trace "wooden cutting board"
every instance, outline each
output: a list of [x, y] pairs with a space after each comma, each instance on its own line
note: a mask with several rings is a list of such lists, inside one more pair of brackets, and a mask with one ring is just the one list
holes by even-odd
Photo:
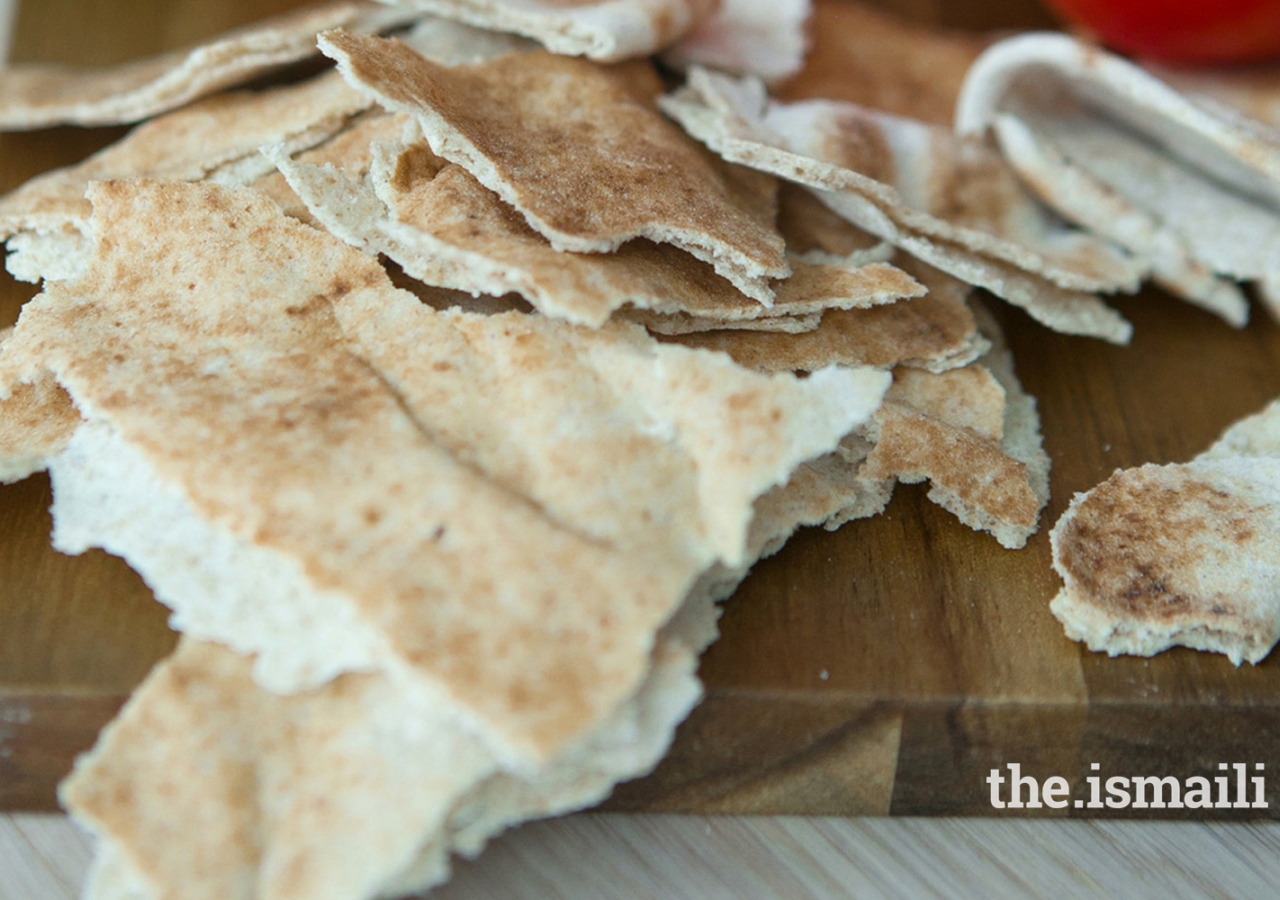
[[[739, 813], [990, 815], [988, 770], [1018, 762], [1024, 775], [1067, 777], [1075, 799], [1087, 796], [1087, 775], [1216, 776], [1218, 763], [1266, 763], [1270, 809], [1207, 811], [1210, 816], [1276, 816], [1280, 734], [1280, 659], [1236, 669], [1222, 657], [1177, 649], [1150, 660], [1098, 656], [1065, 639], [1046, 606], [1059, 585], [1051, 570], [1047, 531], [1073, 496], [1126, 465], [1187, 460], [1212, 442], [1224, 427], [1280, 395], [1280, 329], [1259, 310], [1251, 326], [1238, 332], [1156, 290], [1116, 304], [1137, 326], [1130, 348], [1052, 334], [998, 303], [1025, 387], [1039, 399], [1047, 450], [1054, 459], [1053, 496], [1041, 532], [1021, 551], [1009, 552], [927, 501], [922, 487], [900, 487], [886, 514], [830, 532], [809, 529], [757, 569], [725, 608], [721, 637], [702, 662], [707, 698], [680, 730], [670, 756], [651, 777], [618, 788], [612, 809]], [[49, 482], [39, 476], [0, 490], [0, 810], [53, 809], [55, 784], [146, 673], [175, 644], [163, 610], [124, 564], [97, 551], [69, 559], [49, 549]], [[44, 1], [24, 4], [16, 28], [16, 56], [101, 64], [183, 43], [298, 2], [181, 3]], [[0, 189], [7, 190], [41, 170], [71, 163], [122, 134], [122, 129], [57, 129], [0, 137]], [[904, 0], [891, 4], [928, 20], [988, 26], [1037, 24], [1042, 14], [1028, 2], [965, 4]], [[0, 326], [10, 324], [33, 288], [0, 279]], [[1099, 811], [1070, 807], [1016, 812], [1081, 816]], [[1128, 815], [1163, 815], [1169, 810], [1128, 811]]]

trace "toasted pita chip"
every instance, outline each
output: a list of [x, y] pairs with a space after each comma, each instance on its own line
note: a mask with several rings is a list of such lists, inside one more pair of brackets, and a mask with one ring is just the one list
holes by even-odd
[[[957, 128], [964, 134], [978, 134], [995, 125], [1002, 144], [1018, 143], [1009, 158], [1033, 182], [1040, 181], [1040, 194], [1058, 196], [1068, 216], [1080, 220], [1082, 211], [1097, 221], [1107, 217], [1094, 200], [1070, 194], [1075, 182], [1094, 180], [1154, 221], [1160, 243], [1150, 251], [1162, 284], [1181, 296], [1207, 306], [1234, 323], [1242, 320], [1243, 297], [1214, 275], [1265, 281], [1273, 278], [1280, 221], [1280, 131], [1202, 92], [1215, 76], [1182, 76], [1161, 69], [1162, 74], [1187, 87], [1187, 95], [1132, 63], [1062, 35], [1034, 33], [1005, 41], [990, 48], [971, 70], [957, 108]], [[1049, 145], [1066, 160], [1053, 171], [1043, 165], [1045, 155], [1030, 148], [1035, 141]], [[1228, 91], [1249, 110], [1248, 90]], [[1233, 76], [1223, 75], [1220, 82], [1230, 85]]]
[[396, 5], [453, 19], [487, 30], [520, 34], [537, 41], [555, 53], [571, 56], [585, 56], [605, 63], [652, 55], [670, 45], [692, 30], [716, 9], [716, 0], [382, 0]]
[[0, 483], [15, 482], [45, 468], [48, 460], [63, 449], [82, 420], [70, 398], [47, 373], [41, 373], [30, 380], [21, 380], [18, 372], [4, 365], [4, 346], [14, 329], [0, 329]]
[[815, 0], [811, 26], [812, 43], [803, 70], [775, 93], [780, 100], [791, 101], [813, 98], [841, 100], [950, 129], [958, 95], [966, 72], [988, 42], [983, 36], [921, 25], [852, 0]]
[[804, 67], [808, 36], [805, 28], [813, 8], [810, 0], [786, 0], [782, 2], [759, 0], [720, 0], [717, 10], [694, 31], [663, 54], [663, 61], [680, 69], [695, 64], [743, 75], [757, 75], [767, 82], [777, 82], [794, 75]]
[[966, 365], [987, 351], [989, 344], [979, 333], [965, 299], [970, 290], [967, 285], [911, 260], [898, 260], [906, 270], [930, 289], [928, 294], [920, 298], [866, 309], [832, 310], [826, 312], [816, 330], [794, 335], [728, 330], [689, 334], [674, 338], [686, 346], [725, 352], [741, 365], [764, 372], [813, 371], [829, 365], [868, 366], [887, 369], [904, 364], [937, 372]]
[[993, 346], [978, 364], [939, 373], [901, 368], [894, 370], [895, 382], [881, 408], [861, 433], [871, 445], [856, 472], [855, 486], [862, 488], [861, 507], [847, 512], [835, 521], [878, 513], [889, 500], [896, 482], [930, 481], [928, 497], [974, 529], [990, 531], [1005, 548], [1020, 548], [1038, 528], [1039, 514], [1049, 499], [1049, 459], [1043, 448], [1035, 400], [1024, 392], [1013, 371], [1012, 359], [996, 321], [978, 304], [973, 313]]
[[1176, 645], [1223, 653], [1235, 664], [1261, 662], [1280, 636], [1280, 460], [1269, 457], [1232, 457], [1196, 460], [1191, 463], [1120, 470], [1089, 492], [1076, 496], [1051, 533], [1055, 567], [1065, 585], [1049, 606], [1071, 639], [1085, 642], [1092, 651], [1149, 656]]
[[[764, 123], [770, 107], [760, 85], [732, 80], [694, 68], [687, 86], [660, 101], [664, 110], [728, 160], [760, 169], [814, 188], [823, 202], [843, 217], [925, 261], [1026, 309], [1031, 315], [1056, 330], [1095, 336], [1125, 344], [1132, 333], [1129, 324], [1094, 296], [1053, 284], [1037, 272], [1051, 272], [1080, 284], [1123, 275], [1111, 288], [1132, 285], [1142, 269], [1138, 262], [1117, 257], [1103, 244], [1069, 231], [1047, 227], [1041, 211], [1030, 205], [1011, 207], [997, 201], [983, 213], [985, 189], [959, 204], [989, 222], [1000, 222], [1026, 239], [1027, 244], [946, 222], [915, 205], [891, 186], [852, 169], [777, 146], [792, 140], [804, 140], [805, 122], [788, 122], [786, 139]], [[899, 167], [885, 142], [865, 144], [859, 167], [892, 179]], [[918, 170], [903, 186], [925, 184]], [[947, 191], [929, 195], [946, 207]], [[840, 152], [846, 156], [858, 145], [845, 142]], [[908, 148], [908, 159], [916, 159], [917, 146]], [[823, 131], [808, 131], [821, 142]], [[958, 186], [964, 183], [946, 178], [946, 182]], [[926, 205], [918, 196], [913, 203]]]
[[272, 67], [314, 55], [316, 34], [338, 27], [360, 32], [376, 32], [402, 25], [420, 17], [420, 13], [363, 2], [340, 0], [286, 14], [229, 33], [211, 43], [101, 70], [80, 71], [44, 64], [24, 64], [8, 68], [0, 85], [0, 130], [24, 130], [59, 124], [101, 125], [135, 122], [175, 108], [234, 84], [244, 82]]
[[[655, 344], [634, 326], [587, 332], [534, 316], [439, 313], [391, 287], [378, 263], [287, 217], [261, 195], [200, 184], [135, 182], [93, 187], [99, 255], [81, 280], [51, 284], [27, 309], [7, 349], [52, 370], [96, 428], [83, 428], [54, 466], [58, 544], [70, 550], [102, 543], [128, 555], [187, 629], [257, 654], [260, 677], [282, 689], [318, 683], [345, 669], [387, 668], [443, 692], [515, 757], [546, 758], [634, 688], [648, 637], [711, 560], [740, 560], [752, 500], [807, 458], [826, 451], [874, 408], [886, 383], [881, 373], [827, 371], [803, 380], [755, 376], [720, 357]], [[256, 596], [281, 596], [273, 610], [254, 612]], [[299, 628], [323, 632], [325, 640], [298, 640]], [[199, 559], [166, 548], [201, 546]]]
[[[292, 160], [283, 148], [267, 151], [311, 215], [333, 234], [371, 254], [382, 254], [400, 264], [411, 276], [433, 285], [500, 296], [514, 290], [545, 314], [596, 327], [625, 304], [662, 314], [644, 321], [690, 328], [689, 316], [701, 321], [754, 321], [759, 329], [788, 330], [787, 323], [765, 323], [765, 317], [784, 317], [794, 325], [798, 318], [830, 308], [865, 307], [920, 294], [924, 289], [902, 271], [884, 264], [858, 265], [840, 259], [827, 264], [796, 263], [793, 276], [779, 284], [772, 308], [751, 300], [705, 265], [677, 248], [644, 240], [630, 241], [611, 254], [576, 254], [559, 252], [501, 200], [461, 167], [437, 158], [424, 143], [377, 143], [372, 122], [368, 143], [354, 133], [343, 143], [354, 151], [346, 161], [346, 175], [331, 167], [335, 158], [319, 149]], [[684, 314], [683, 322], [671, 321], [671, 314]]]
[[660, 86], [647, 62], [607, 69], [582, 61], [540, 53], [511, 55], [480, 66], [442, 69], [395, 42], [337, 32], [321, 37], [321, 50], [334, 58], [349, 81], [390, 109], [416, 116], [434, 153], [457, 164], [521, 212], [530, 226], [550, 240], [554, 249], [587, 252], [610, 251], [636, 236], [676, 245], [713, 266], [744, 293], [768, 305], [774, 297], [767, 280], [790, 275], [781, 238], [773, 227], [775, 185], [753, 173], [715, 166], [650, 105]]

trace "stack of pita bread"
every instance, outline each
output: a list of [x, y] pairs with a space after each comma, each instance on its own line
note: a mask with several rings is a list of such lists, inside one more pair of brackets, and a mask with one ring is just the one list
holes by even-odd
[[[363, 898], [419, 891], [446, 879], [451, 853], [473, 854], [509, 824], [587, 806], [655, 764], [700, 693], [696, 656], [715, 636], [716, 604], [801, 525], [833, 526], [883, 510], [897, 482], [930, 481], [930, 498], [1011, 548], [1034, 532], [1049, 488], [1034, 401], [1021, 390], [995, 320], [970, 295], [980, 285], [1060, 330], [1124, 342], [1129, 326], [1090, 292], [1133, 288], [1140, 273], [1132, 256], [1049, 215], [992, 151], [919, 120], [839, 104], [774, 103], [762, 86], [800, 66], [806, 7], [789, 11], [786, 28], [762, 27], [761, 7], [741, 2], [420, 0], [400, 5], [334, 4], [116, 73], [120, 84], [99, 98], [82, 87], [104, 73], [59, 73], [0, 97], [0, 120], [19, 126], [151, 119], [80, 165], [39, 176], [0, 201], [10, 272], [44, 286], [0, 340], [0, 479], [48, 469], [54, 485], [55, 545], [70, 554], [102, 546], [140, 571], [183, 635], [62, 787], [64, 805], [101, 838], [87, 897]], [[305, 33], [338, 68], [297, 83], [254, 91], [210, 92], [298, 54]], [[650, 55], [688, 69], [687, 85], [667, 95]]]
[[968, 72], [956, 111], [956, 130], [968, 136], [991, 131], [1005, 157], [1038, 195], [1064, 217], [1124, 247], [1145, 263], [1155, 281], [1172, 293], [1242, 326], [1249, 307], [1236, 282], [1253, 282], [1272, 313], [1280, 317], [1280, 125], [1275, 89], [1255, 73], [1188, 73], [1138, 65], [1059, 33], [1020, 35], [991, 46]]

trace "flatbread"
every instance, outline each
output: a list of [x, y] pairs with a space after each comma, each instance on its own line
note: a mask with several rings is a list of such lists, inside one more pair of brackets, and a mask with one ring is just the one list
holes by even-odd
[[1011, 162], [1043, 196], [1074, 220], [1128, 239], [1128, 246], [1152, 260], [1154, 274], [1164, 287], [1239, 326], [1247, 312], [1243, 296], [1227, 278], [1273, 283], [1280, 221], [1280, 130], [1248, 113], [1266, 114], [1266, 91], [1250, 76], [1148, 72], [1130, 62], [1063, 35], [1034, 33], [1003, 41], [990, 48], [974, 66], [967, 79], [957, 107], [957, 130], [975, 136], [992, 127]]
[[716, 167], [700, 149], [651, 106], [661, 84], [647, 62], [606, 69], [584, 61], [542, 53], [509, 55], [479, 66], [444, 69], [421, 58], [397, 42], [333, 32], [320, 38], [321, 49], [336, 60], [345, 78], [390, 110], [415, 115], [434, 153], [461, 166], [518, 211], [556, 250], [607, 252], [638, 236], [674, 245], [709, 263], [744, 293], [767, 305], [774, 299], [768, 281], [791, 274], [775, 227], [774, 185], [755, 174]]
[[273, 67], [316, 55], [315, 36], [334, 27], [360, 32], [379, 32], [420, 18], [420, 13], [363, 2], [339, 0], [270, 18], [226, 34], [210, 43], [100, 70], [77, 70], [46, 64], [22, 64], [7, 68], [0, 84], [0, 130], [27, 130], [59, 124], [100, 125], [136, 122], [173, 109], [234, 84], [245, 82]]
[[[281, 690], [321, 683], [341, 671], [383, 668], [449, 701], [511, 759], [546, 759], [635, 689], [652, 634], [711, 561], [740, 562], [752, 501], [804, 460], [828, 450], [873, 409], [886, 385], [881, 373], [826, 371], [805, 379], [761, 378], [719, 357], [655, 344], [639, 328], [573, 329], [536, 316], [439, 313], [391, 287], [377, 262], [282, 214], [265, 196], [203, 184], [114, 182], [93, 187], [98, 255], [83, 279], [52, 284], [30, 305], [7, 349], [52, 370], [90, 421], [53, 465], [58, 545], [69, 550], [104, 544], [131, 558], [188, 631], [258, 655], [258, 676]], [[270, 610], [254, 609], [267, 592], [282, 599]], [[202, 548], [198, 558], [169, 551], [169, 545]]]
[[1149, 656], [1177, 645], [1226, 654], [1234, 664], [1261, 662], [1280, 635], [1280, 459], [1228, 457], [1164, 466], [1150, 465], [1119, 471], [1090, 491], [1076, 496], [1051, 533], [1055, 567], [1065, 585], [1049, 606], [1070, 639], [1084, 641], [1092, 651]]
[[395, 5], [457, 20], [485, 30], [517, 33], [536, 40], [554, 53], [571, 56], [584, 56], [603, 62], [611, 62], [651, 55], [677, 41], [713, 13], [717, 5], [715, 0], [394, 0]]
[[436, 157], [423, 141], [376, 143], [376, 132], [364, 143], [354, 134], [345, 174], [332, 167], [333, 157], [318, 151], [292, 159], [283, 147], [267, 150], [310, 215], [336, 236], [372, 254], [387, 256], [426, 284], [490, 295], [518, 292], [544, 314], [595, 327], [626, 305], [668, 316], [681, 313], [702, 320], [754, 320], [757, 328], [779, 330], [785, 326], [764, 323], [766, 317], [794, 318], [828, 309], [872, 306], [923, 293], [923, 288], [899, 269], [883, 264], [861, 265], [842, 260], [814, 264], [797, 262], [792, 277], [778, 284], [773, 307], [764, 307], [715, 274], [712, 268], [673, 246], [642, 240], [630, 241], [611, 254], [560, 253], [517, 214], [463, 168]]
[[864, 309], [826, 311], [817, 329], [794, 335], [728, 330], [689, 334], [672, 338], [689, 347], [725, 352], [743, 366], [765, 372], [813, 371], [829, 365], [867, 366], [888, 369], [902, 364], [938, 372], [968, 364], [988, 350], [989, 344], [978, 331], [966, 301], [969, 286], [916, 262], [899, 258], [898, 263], [930, 290], [928, 294], [917, 299]]
[[1045, 135], [1036, 131], [1014, 113], [998, 113], [992, 128], [1002, 151], [1033, 191], [1064, 217], [1116, 242], [1141, 258], [1150, 260], [1152, 279], [1167, 290], [1215, 314], [1237, 328], [1248, 321], [1249, 305], [1243, 293], [1231, 282], [1215, 275], [1213, 269], [1197, 259], [1189, 242], [1154, 215], [1140, 207], [1072, 161]]
[[1210, 448], [1189, 463], [1118, 470], [1099, 486], [1076, 496], [1051, 533], [1055, 569], [1065, 584], [1049, 606], [1071, 639], [1085, 642], [1091, 651], [1148, 656], [1177, 645], [1226, 654], [1234, 664], [1261, 662], [1280, 637], [1280, 502], [1280, 402], [1273, 402], [1266, 409], [1231, 426]]
[[755, 75], [770, 83], [782, 81], [800, 72], [805, 63], [806, 51], [809, 40], [806, 27], [812, 11], [812, 0], [720, 0], [717, 10], [696, 29], [663, 54], [663, 61], [677, 68], [684, 68], [694, 64], [742, 75]]
[[[1116, 343], [1127, 343], [1132, 331], [1127, 322], [1093, 295], [1055, 285], [1045, 275], [1069, 276], [1061, 266], [1072, 258], [1081, 265], [1072, 276], [1088, 280], [1109, 272], [1121, 279], [1111, 287], [1132, 286], [1141, 272], [1141, 264], [1116, 257], [1102, 244], [1076, 233], [1045, 231], [1027, 225], [1022, 212], [1036, 218], [1043, 214], [1022, 206], [1012, 219], [1025, 243], [950, 224], [917, 207], [909, 206], [896, 189], [863, 173], [815, 157], [821, 150], [806, 146], [803, 152], [794, 152], [779, 145], [805, 140], [805, 121], [787, 122], [785, 138], [764, 120], [771, 107], [759, 85], [693, 69], [688, 85], [660, 100], [662, 108], [690, 132], [728, 160], [760, 169], [810, 187], [829, 208], [865, 230], [889, 241], [926, 262], [1008, 300], [1055, 330], [1101, 337]], [[860, 168], [890, 179], [899, 167], [886, 142], [866, 143]], [[987, 198], [985, 190], [961, 202], [961, 207], [981, 211]], [[996, 221], [1014, 208], [995, 201], [987, 220]], [[807, 133], [821, 139], [824, 132], [809, 128]], [[858, 145], [847, 142], [845, 156]], [[1061, 254], [1051, 248], [1062, 239]], [[1051, 256], [1056, 259], [1053, 269], [1046, 265]], [[824, 107], [792, 107], [801, 111]]]
[[[91, 208], [84, 195], [90, 181], [143, 177], [188, 181], [208, 180], [225, 185], [254, 184], [288, 207], [291, 214], [306, 214], [286, 186], [270, 178], [275, 166], [258, 152], [266, 144], [291, 154], [326, 143], [316, 158], [324, 162], [342, 154], [344, 142], [331, 140], [357, 121], [369, 116], [373, 102], [348, 86], [339, 75], [329, 72], [299, 84], [255, 92], [233, 92], [203, 100], [139, 126], [127, 136], [79, 164], [36, 177], [0, 199], [0, 238], [9, 238], [7, 268], [16, 277], [28, 282], [74, 278], [82, 269], [91, 251], [84, 230]], [[445, 65], [476, 62], [526, 48], [515, 38], [484, 33], [446, 20], [428, 19], [416, 24], [403, 39], [417, 51]], [[392, 138], [373, 127], [357, 132], [364, 141]]]

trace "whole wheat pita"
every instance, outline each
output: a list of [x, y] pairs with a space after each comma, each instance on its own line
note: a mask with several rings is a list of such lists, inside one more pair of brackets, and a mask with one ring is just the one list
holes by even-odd
[[79, 426], [81, 418], [70, 398], [46, 372], [24, 380], [21, 373], [5, 365], [4, 346], [14, 329], [0, 329], [0, 483], [15, 482], [45, 468], [48, 459], [61, 451]]
[[768, 305], [774, 296], [767, 281], [790, 275], [781, 238], [774, 227], [774, 185], [755, 174], [715, 166], [698, 146], [660, 116], [652, 104], [661, 85], [648, 62], [607, 69], [585, 61], [539, 53], [510, 55], [479, 66], [442, 69], [395, 42], [337, 32], [321, 36], [321, 50], [336, 59], [345, 78], [390, 110], [415, 115], [434, 153], [465, 168], [482, 184], [520, 211], [531, 228], [548, 238], [556, 250], [607, 252], [638, 236], [673, 244], [710, 264], [744, 293]]
[[0, 130], [25, 130], [60, 124], [98, 125], [136, 122], [173, 109], [234, 84], [246, 82], [274, 67], [316, 55], [315, 37], [318, 33], [338, 27], [360, 32], [377, 32], [408, 24], [422, 14], [363, 1], [337, 0], [268, 19], [229, 33], [203, 45], [101, 70], [76, 70], [45, 64], [25, 64], [8, 67], [0, 84]]

